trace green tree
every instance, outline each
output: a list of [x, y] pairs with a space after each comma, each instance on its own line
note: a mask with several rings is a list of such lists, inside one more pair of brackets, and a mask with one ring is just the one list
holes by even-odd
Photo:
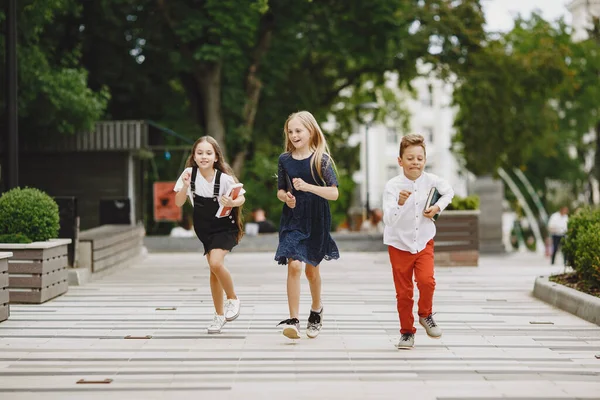
[[[58, 133], [70, 134], [89, 128], [102, 116], [109, 98], [108, 91], [104, 88], [94, 91], [87, 86], [87, 71], [79, 66], [81, 54], [79, 45], [65, 46], [65, 38], [63, 26], [58, 21], [80, 12], [79, 2], [74, 0], [25, 0], [17, 2], [17, 19], [19, 107], [19, 130], [23, 137], [38, 137], [42, 135]], [[0, 97], [0, 116], [4, 118], [6, 98]], [[0, 43], [0, 57], [5, 58], [5, 40]], [[0, 21], [6, 26], [6, 17], [3, 6], [0, 12]], [[2, 63], [1, 75], [5, 77], [5, 64]]]
[[[600, 18], [592, 16], [591, 23], [587, 39], [571, 44], [572, 54], [568, 61], [570, 72], [573, 77], [573, 84], [562, 93], [560, 101], [560, 108], [562, 117], [560, 129], [568, 135], [575, 146], [580, 164], [584, 165], [587, 157], [590, 152], [594, 154], [594, 161], [590, 173], [600, 183], [600, 45]], [[587, 137], [591, 131], [595, 134], [595, 140], [591, 141]]]
[[478, 48], [484, 36], [482, 26], [484, 22], [479, 0], [375, 0], [367, 2], [356, 0], [300, 0], [292, 3], [282, 0], [254, 0], [243, 2], [228, 0], [182, 0], [175, 2], [160, 0], [100, 0], [84, 4], [80, 22], [84, 29], [74, 33], [82, 43], [84, 64], [90, 71], [91, 87], [109, 86], [113, 95], [108, 111], [111, 118], [152, 118], [191, 137], [209, 133], [226, 146], [228, 160], [246, 182], [256, 179], [259, 199], [248, 199], [261, 205], [275, 203], [272, 190], [277, 157], [283, 148], [283, 124], [289, 113], [302, 109], [310, 110], [321, 122], [332, 116], [338, 121], [328, 136], [341, 172], [345, 177], [342, 197], [349, 200], [353, 184], [349, 178], [358, 166], [357, 151], [346, 146], [347, 138], [354, 130], [354, 107], [364, 98], [373, 96], [384, 87], [384, 72], [397, 72], [402, 88], [418, 74], [416, 66], [418, 60], [432, 64], [437, 74], [460, 73], [470, 52]]
[[572, 55], [572, 44], [569, 32], [563, 23], [556, 27], [545, 21], [538, 14], [533, 14], [530, 20], [516, 19], [514, 30], [498, 38], [488, 39], [481, 51], [471, 54], [466, 72], [461, 78], [454, 95], [454, 103], [459, 109], [455, 122], [457, 133], [455, 140], [455, 149], [463, 155], [468, 169], [477, 175], [494, 174], [498, 167], [524, 166], [533, 158], [559, 156], [558, 145], [568, 139], [559, 128], [560, 116], [556, 103], [565, 89], [573, 85], [573, 77], [567, 61]]

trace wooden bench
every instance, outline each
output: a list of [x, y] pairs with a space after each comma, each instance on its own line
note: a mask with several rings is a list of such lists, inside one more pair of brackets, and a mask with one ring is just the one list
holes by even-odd
[[436, 266], [478, 266], [479, 254], [479, 210], [472, 211], [444, 211], [440, 216], [436, 224], [435, 249], [435, 262]]
[[80, 232], [79, 239], [78, 262], [78, 267], [86, 267], [90, 269], [92, 273], [97, 273], [119, 265], [127, 263], [139, 256], [142, 251], [145, 232], [143, 225], [103, 225], [101, 226]]
[[12, 256], [12, 252], [0, 252], [0, 323], [8, 318], [10, 314], [9, 305], [9, 293], [8, 286], [9, 282], [8, 269], [8, 258]]

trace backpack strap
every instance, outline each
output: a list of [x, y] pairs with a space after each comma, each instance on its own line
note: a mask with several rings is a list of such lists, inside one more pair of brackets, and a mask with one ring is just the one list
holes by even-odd
[[192, 197], [196, 198], [195, 197], [196, 193], [195, 192], [195, 184], [197, 173], [198, 168], [197, 167], [193, 167], [191, 176], [190, 185], [192, 193]]
[[213, 197], [215, 201], [216, 201], [219, 195], [220, 189], [220, 185], [221, 171], [217, 169], [216, 172], [214, 179], [214, 186]]

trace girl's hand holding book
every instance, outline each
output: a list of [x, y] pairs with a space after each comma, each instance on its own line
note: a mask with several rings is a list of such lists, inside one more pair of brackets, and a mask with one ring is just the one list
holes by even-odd
[[292, 209], [295, 208], [296, 202], [295, 196], [294, 196], [289, 192], [287, 192], [286, 195], [285, 203], [286, 203], [288, 207]]
[[224, 206], [225, 207], [234, 207], [234, 201], [230, 196], [222, 195], [220, 199], [220, 204]]

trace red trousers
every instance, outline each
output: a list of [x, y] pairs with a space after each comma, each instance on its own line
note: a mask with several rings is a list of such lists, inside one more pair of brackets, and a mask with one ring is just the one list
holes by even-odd
[[426, 317], [432, 314], [433, 296], [435, 287], [434, 270], [434, 243], [431, 239], [422, 251], [415, 254], [405, 251], [400, 250], [392, 246], [388, 246], [389, 257], [391, 262], [397, 301], [397, 308], [399, 316], [401, 328], [400, 333], [415, 333], [413, 310], [414, 303], [413, 298], [414, 289], [413, 284], [413, 271], [419, 292], [418, 311], [419, 317]]

